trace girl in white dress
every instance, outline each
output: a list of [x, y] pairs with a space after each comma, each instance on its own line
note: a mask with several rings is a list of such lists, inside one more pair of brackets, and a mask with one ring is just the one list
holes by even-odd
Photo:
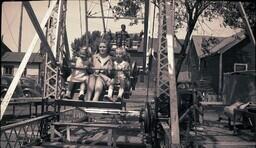
[[66, 93], [65, 97], [70, 99], [71, 97], [71, 92], [73, 88], [75, 82], [76, 83], [80, 83], [80, 89], [79, 96], [79, 100], [84, 100], [84, 95], [85, 83], [89, 82], [88, 81], [88, 73], [86, 69], [87, 68], [89, 68], [91, 64], [91, 49], [84, 46], [80, 49], [80, 51], [77, 57], [75, 57], [76, 62], [75, 63], [75, 67], [72, 72], [70, 76], [67, 78], [68, 84], [68, 89]]
[[[108, 90], [108, 95], [104, 98], [110, 101], [120, 101], [123, 96], [124, 91], [126, 82], [128, 77], [129, 77], [130, 71], [129, 73], [130, 68], [129, 63], [126, 61], [125, 60], [126, 52], [124, 48], [120, 47], [116, 49], [116, 57], [114, 62], [114, 69], [115, 73], [114, 77], [111, 81], [111, 83]], [[115, 100], [111, 97], [113, 96], [114, 85], [118, 83], [120, 83], [120, 87], [118, 91], [117, 99]]]

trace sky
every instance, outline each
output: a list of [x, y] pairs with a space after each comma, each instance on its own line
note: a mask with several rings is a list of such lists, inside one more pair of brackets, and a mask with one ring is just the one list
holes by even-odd
[[[17, 1], [13, 1], [11, 2], [7, 1], [2, 3], [1, 28], [1, 35], [3, 38], [3, 42], [13, 51], [18, 51], [18, 45], [19, 31], [21, 11], [21, 2]], [[81, 35], [85, 33], [85, 11], [84, 7], [86, 2], [83, 0], [80, 1], [80, 8], [79, 5], [79, 1], [77, 0], [67, 1], [67, 12], [66, 19], [67, 31], [69, 46], [73, 42], [75, 38], [79, 38]], [[200, 28], [192, 33], [195, 35], [222, 36], [224, 37], [229, 36], [239, 32], [239, 30], [234, 30], [228, 27], [226, 28], [222, 26], [222, 17], [212, 22], [203, 21], [205, 22], [197, 25]], [[22, 38], [21, 47], [21, 51], [25, 53], [36, 32], [26, 12], [25, 8], [23, 8]], [[120, 30], [121, 24], [125, 24], [128, 32], [131, 33], [138, 33], [143, 29], [143, 25], [144, 25], [140, 19], [137, 25], [129, 25], [132, 20], [118, 19], [120, 20], [106, 19], [106, 30], [111, 30], [113, 33]], [[48, 8], [48, 0], [46, 1], [31, 1], [31, 4], [39, 22], [40, 23], [44, 16]], [[88, 10], [95, 16], [101, 16], [100, 9], [99, 0], [88, 0]], [[96, 30], [103, 31], [102, 19], [95, 19], [89, 18], [89, 22], [88, 27], [90, 31]], [[113, 16], [112, 12], [108, 9], [109, 7], [109, 3], [105, 1], [103, 4], [104, 16]], [[177, 31], [176, 36], [181, 39], [185, 38], [186, 29], [184, 28]], [[38, 42], [34, 52], [38, 52], [40, 42]], [[158, 21], [155, 21], [155, 28], [154, 30], [158, 30]], [[117, 0], [112, 0], [111, 5], [112, 7], [116, 4]], [[154, 37], [157, 37], [157, 31], [154, 32]], [[80, 12], [81, 14], [81, 21], [80, 18]], [[140, 14], [144, 14], [141, 11]]]

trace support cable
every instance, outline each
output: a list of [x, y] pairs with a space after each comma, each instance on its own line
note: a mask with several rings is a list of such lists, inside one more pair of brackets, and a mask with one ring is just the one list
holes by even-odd
[[8, 29], [8, 30], [10, 33], [12, 40], [18, 50], [18, 46], [14, 39], [12, 32], [10, 28], [11, 25], [13, 25], [9, 23], [8, 18], [6, 15], [6, 13], [4, 9], [3, 10], [4, 16], [5, 16]]
[[79, 0], [79, 9], [80, 23], [80, 33], [82, 37], [82, 23], [81, 10], [81, 1]]

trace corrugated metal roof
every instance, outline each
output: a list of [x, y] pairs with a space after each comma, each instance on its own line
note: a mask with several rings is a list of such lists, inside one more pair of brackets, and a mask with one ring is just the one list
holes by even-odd
[[[6, 52], [1, 58], [1, 62], [21, 62], [23, 58], [25, 55], [25, 53], [23, 52]], [[29, 60], [29, 63], [41, 63], [43, 60], [42, 56], [38, 53], [32, 53], [32, 54]]]

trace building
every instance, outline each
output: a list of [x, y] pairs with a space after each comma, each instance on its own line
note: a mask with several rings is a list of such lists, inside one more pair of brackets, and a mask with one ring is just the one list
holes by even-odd
[[[24, 52], [6, 52], [1, 58], [1, 74], [4, 75], [15, 75], [22, 60], [25, 54]], [[41, 66], [43, 60], [42, 56], [38, 53], [32, 53], [32, 54], [25, 69], [23, 73], [23, 76], [35, 78], [35, 79], [39, 80], [40, 76], [40, 72]]]
[[2, 42], [2, 39], [1, 42], [1, 57], [7, 52], [12, 52], [10, 48], [8, 48], [6, 44]]
[[191, 77], [192, 81], [207, 80], [215, 93], [217, 94], [221, 94], [223, 87], [223, 77], [224, 73], [228, 73], [236, 71], [248, 71], [255, 70], [255, 49], [251, 43], [248, 37], [242, 32], [241, 32], [232, 36], [223, 38], [223, 37], [196, 36], [192, 37], [192, 42], [191, 49], [189, 54], [190, 60], [189, 60], [191, 65], [189, 70], [191, 73]]

